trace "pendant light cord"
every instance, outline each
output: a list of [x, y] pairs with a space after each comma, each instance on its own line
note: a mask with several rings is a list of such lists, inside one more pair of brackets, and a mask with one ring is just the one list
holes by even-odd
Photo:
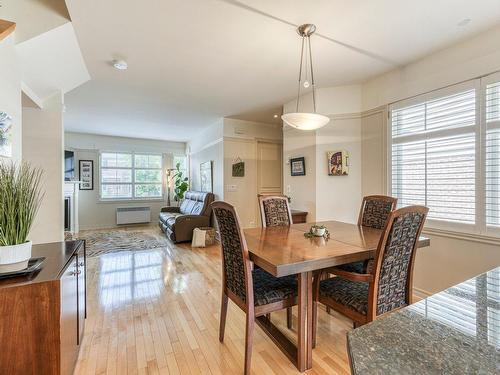
[[299, 112], [299, 105], [301, 89], [302, 73], [304, 61], [304, 47], [306, 47], [306, 70], [307, 68], [307, 49], [309, 53], [309, 63], [311, 79], [312, 90], [313, 112], [316, 113], [316, 105], [315, 84], [313, 72], [312, 49], [311, 47], [310, 36], [302, 36], [302, 41], [300, 62], [299, 73], [298, 86], [296, 108], [296, 112]]
[[302, 38], [301, 54], [299, 71], [298, 88], [297, 99], [296, 108], [296, 112], [298, 112], [299, 108], [299, 102], [301, 87], [302, 67], [303, 63], [304, 45], [304, 35]]
[[315, 89], [315, 84], [313, 72], [313, 65], [311, 47], [310, 36], [308, 36], [309, 55], [310, 59], [310, 66], [311, 80], [312, 90], [313, 106], [313, 110], [315, 114], [316, 112], [316, 108]]

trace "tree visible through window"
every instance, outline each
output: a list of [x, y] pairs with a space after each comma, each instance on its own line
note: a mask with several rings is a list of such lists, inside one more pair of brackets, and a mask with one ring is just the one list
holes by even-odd
[[100, 169], [101, 199], [138, 199], [161, 198], [163, 194], [163, 186], [162, 155], [158, 154], [103, 152], [100, 159]]

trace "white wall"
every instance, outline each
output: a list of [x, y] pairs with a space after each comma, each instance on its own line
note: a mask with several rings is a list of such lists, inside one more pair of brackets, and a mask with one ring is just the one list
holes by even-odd
[[[281, 143], [283, 137], [281, 125], [263, 123], [234, 119], [226, 118], [223, 120], [224, 126], [224, 138], [223, 142], [224, 164], [224, 200], [234, 206], [237, 210], [242, 222], [243, 228], [261, 226], [258, 202], [258, 179], [257, 175], [258, 163], [258, 141], [267, 141], [275, 143]], [[232, 166], [238, 157], [245, 162], [245, 177], [232, 177]], [[234, 186], [236, 189], [228, 189], [229, 186]], [[276, 173], [280, 173], [279, 169]]]
[[199, 134], [193, 137], [188, 143], [187, 147], [189, 158], [190, 186], [190, 190], [201, 190], [200, 169], [200, 164], [212, 160], [213, 172], [212, 180], [213, 182], [213, 192], [217, 200], [224, 200], [223, 178], [224, 172], [223, 124], [222, 119], [207, 128]]
[[154, 224], [157, 220], [160, 208], [166, 205], [166, 198], [152, 201], [122, 201], [118, 202], [100, 201], [98, 180], [99, 176], [99, 151], [147, 152], [164, 154], [164, 169], [172, 167], [172, 156], [185, 154], [185, 142], [173, 142], [131, 138], [72, 133], [65, 133], [65, 149], [75, 150], [75, 160], [76, 178], [78, 178], [78, 160], [94, 160], [94, 190], [79, 190], [79, 225], [82, 230], [116, 227], [116, 208], [131, 206], [149, 206], [151, 210], [151, 219]]
[[477, 77], [500, 70], [500, 26], [451, 47], [428, 56], [418, 61], [369, 80], [363, 85], [362, 94], [362, 110], [368, 110], [403, 99]]
[[[361, 197], [361, 118], [360, 113], [362, 93], [360, 84], [328, 88], [318, 89], [316, 94], [317, 100], [317, 112], [329, 116], [331, 120], [325, 127], [313, 132], [306, 132], [286, 127], [284, 131], [284, 177], [285, 193], [292, 197], [291, 207], [297, 209], [308, 211], [307, 221], [338, 220], [356, 223]], [[350, 165], [349, 176], [328, 176], [327, 155], [327, 151], [349, 151]], [[289, 159], [305, 156], [306, 170], [306, 176], [291, 176]], [[302, 98], [300, 108], [309, 111], [312, 107], [311, 95], [309, 94]], [[284, 105], [284, 113], [296, 110], [296, 100]]]
[[[343, 118], [333, 118], [328, 125], [316, 131], [316, 198], [317, 202], [316, 213], [316, 220], [320, 221], [333, 219], [346, 222], [356, 223], [361, 199], [361, 121], [360, 116]], [[327, 153], [328, 151], [347, 151], [349, 155], [349, 172], [347, 176], [328, 176]]]
[[[13, 33], [1, 42], [0, 40], [0, 111], [8, 113], [13, 118], [12, 139], [12, 161], [17, 162], [21, 161], [22, 151], [22, 119], [21, 96], [21, 74], [18, 61], [16, 54], [14, 41], [15, 33]], [[0, 161], [10, 160], [0, 157]]]
[[23, 107], [23, 130], [22, 134], [23, 150], [22, 154], [23, 160], [28, 162], [34, 166], [40, 167], [44, 171], [42, 185], [44, 192], [44, 197], [30, 233], [30, 239], [35, 243], [61, 242], [64, 238], [63, 193], [63, 120], [63, 98], [61, 92], [44, 101], [42, 109], [27, 107]]

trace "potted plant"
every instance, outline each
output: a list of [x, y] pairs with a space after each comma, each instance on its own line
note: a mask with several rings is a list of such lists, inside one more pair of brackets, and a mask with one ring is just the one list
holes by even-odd
[[17, 166], [13, 164], [0, 163], [0, 272], [9, 272], [18, 271], [27, 268], [31, 253], [32, 242], [28, 240], [29, 233], [43, 196], [41, 189], [41, 185], [42, 169], [31, 167], [27, 162]]
[[183, 177], [183, 173], [180, 169], [180, 163], [177, 163], [176, 166], [174, 177], [174, 199], [176, 202], [180, 202], [184, 197], [185, 192], [187, 191], [189, 187], [188, 182], [188, 177]]

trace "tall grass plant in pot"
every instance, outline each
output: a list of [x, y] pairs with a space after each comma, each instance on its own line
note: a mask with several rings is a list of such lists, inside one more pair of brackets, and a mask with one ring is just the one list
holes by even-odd
[[42, 199], [43, 195], [41, 188], [41, 180], [43, 172], [41, 169], [33, 167], [27, 163], [23, 163], [19, 165], [14, 164], [0, 163], [0, 272], [9, 272], [18, 271], [27, 268], [28, 262], [31, 257], [32, 242], [28, 240], [28, 236]]

